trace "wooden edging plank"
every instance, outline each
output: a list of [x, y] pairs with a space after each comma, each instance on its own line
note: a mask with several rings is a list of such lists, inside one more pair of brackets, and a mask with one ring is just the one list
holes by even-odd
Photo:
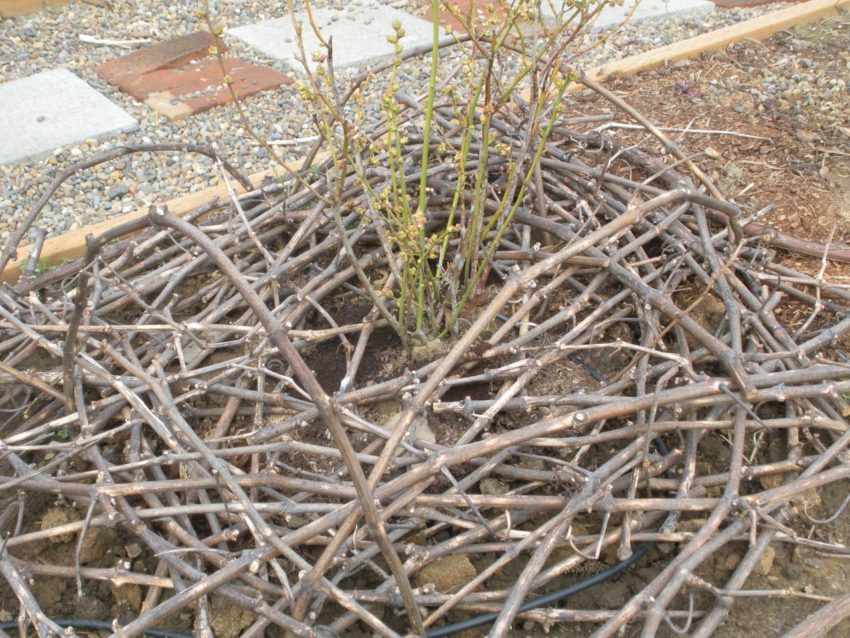
[[0, 18], [9, 18], [22, 16], [36, 13], [44, 9], [59, 7], [67, 3], [70, 0], [0, 0]]
[[[85, 254], [85, 238], [89, 235], [97, 236], [114, 227], [141, 217], [147, 214], [147, 206], [119, 216], [109, 218], [103, 221], [81, 227], [58, 236], [47, 238], [44, 242], [39, 261], [43, 266], [50, 267], [81, 257]], [[228, 192], [225, 184], [204, 188], [196, 192], [174, 198], [165, 202], [170, 212], [182, 216], [215, 198], [228, 198]], [[28, 261], [31, 245], [18, 248], [16, 259], [10, 261], [0, 276], [0, 283], [16, 281]], [[267, 177], [273, 174], [273, 169], [267, 169], [248, 176], [249, 181], [257, 186]], [[300, 169], [300, 161], [286, 163], [291, 170]], [[234, 180], [233, 188], [238, 193], [246, 192]]]
[[[841, 9], [850, 9], [850, 0], [809, 0], [808, 2], [777, 11], [726, 27], [596, 67], [587, 73], [589, 78], [596, 81], [602, 81], [614, 75], [634, 74], [653, 69], [668, 63], [694, 58], [705, 52], [722, 49], [734, 43], [744, 40], [762, 40], [782, 29], [830, 15]], [[581, 84], [571, 87], [572, 91], [584, 90]]]
[[[695, 57], [705, 52], [721, 49], [733, 43], [748, 39], [753, 40], [763, 39], [782, 29], [830, 15], [841, 9], [850, 9], [850, 0], [810, 0], [803, 4], [797, 5], [669, 45], [631, 56], [615, 62], [597, 67], [588, 73], [589, 78], [599, 81], [617, 74], [633, 74], [652, 69], [665, 64]], [[85, 251], [85, 237], [90, 234], [96, 236], [113, 227], [147, 214], [147, 209], [140, 209], [133, 212], [80, 228], [60, 236], [46, 239], [40, 257], [48, 265], [54, 265], [62, 261], [81, 257]], [[181, 216], [215, 197], [226, 198], [227, 192], [226, 187], [219, 185], [167, 201], [170, 211]], [[16, 260], [10, 262], [0, 276], [0, 282], [7, 282], [16, 280], [28, 258], [29, 247], [21, 247]], [[250, 176], [251, 183], [258, 184], [273, 172], [272, 168]], [[300, 166], [300, 161], [286, 163], [293, 170]], [[570, 88], [575, 91], [584, 89], [580, 84]]]

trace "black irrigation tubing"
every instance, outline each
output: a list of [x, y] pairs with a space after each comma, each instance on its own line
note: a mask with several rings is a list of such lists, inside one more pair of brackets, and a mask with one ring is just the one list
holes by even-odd
[[[631, 566], [649, 553], [654, 546], [655, 542], [643, 544], [639, 547], [626, 559], [610, 567], [605, 570], [559, 590], [539, 597], [523, 604], [519, 609], [520, 613], [539, 608], [551, 603], [557, 602], [597, 585], [611, 578]], [[434, 629], [427, 632], [427, 638], [444, 638], [480, 626], [491, 623], [496, 620], [499, 614], [495, 612], [490, 612]]]
[[[521, 605], [519, 609], [520, 613], [537, 609], [552, 603], [558, 602], [608, 580], [637, 562], [648, 554], [655, 546], [656, 542], [648, 542], [635, 549], [629, 557], [602, 571], [556, 591], [540, 596]], [[499, 612], [491, 612], [482, 614], [428, 631], [427, 638], [443, 638], [496, 621]], [[654, 441], [662, 455], [667, 455], [670, 451], [660, 437]]]
[[[112, 622], [92, 619], [84, 619], [68, 618], [66, 619], [49, 619], [54, 623], [60, 627], [84, 630], [107, 631], [111, 632], [114, 630]], [[191, 634], [187, 634], [165, 630], [148, 629], [142, 634], [156, 638], [192, 638]], [[5, 622], [0, 624], [0, 630], [17, 632], [19, 628], [17, 622]]]

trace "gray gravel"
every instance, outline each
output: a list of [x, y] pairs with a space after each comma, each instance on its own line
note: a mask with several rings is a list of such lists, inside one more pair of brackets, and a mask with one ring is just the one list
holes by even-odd
[[[202, 3], [193, 0], [111, 2], [111, 9], [78, 2], [30, 16], [0, 22], [0, 83], [60, 66], [70, 69], [121, 106], [140, 122], [140, 130], [102, 141], [89, 140], [80, 145], [57, 149], [51, 157], [14, 166], [0, 166], [0, 239], [6, 240], [21, 212], [31, 205], [54, 173], [91, 154], [121, 144], [181, 142], [213, 144], [223, 157], [251, 173], [271, 166], [266, 152], [246, 133], [233, 106], [219, 107], [179, 122], [171, 122], [102, 81], [93, 71], [94, 65], [129, 52], [123, 48], [86, 44], [79, 40], [80, 35], [119, 40], [146, 38], [158, 41], [196, 31], [204, 26], [193, 14]], [[217, 182], [216, 168], [208, 158], [174, 154], [144, 154], [120, 159], [85, 172], [67, 181], [54, 197], [37, 225], [57, 234], [147, 205], [198, 190]], [[590, 67], [724, 26], [785, 6], [776, 3], [766, 8], [718, 10], [713, 15], [628, 25], [582, 59]], [[314, 135], [309, 115], [291, 85], [244, 100], [245, 109], [252, 125], [269, 140], [280, 143]], [[230, 27], [287, 15], [285, 3], [250, 0], [222, 0], [212, 3], [219, 25]], [[413, 94], [420, 93], [427, 77], [427, 62], [412, 61], [404, 65], [401, 75], [402, 88]], [[227, 40], [232, 53], [253, 62], [278, 66], [249, 49], [231, 37]], [[286, 159], [296, 159], [304, 153], [305, 143], [276, 146]], [[377, 114], [381, 86], [375, 82], [367, 99], [367, 113]], [[390, 5], [413, 12], [420, 3], [398, 0]], [[460, 51], [450, 51], [444, 56], [446, 69], [459, 57]], [[344, 6], [346, 2], [321, 0], [315, 6]]]

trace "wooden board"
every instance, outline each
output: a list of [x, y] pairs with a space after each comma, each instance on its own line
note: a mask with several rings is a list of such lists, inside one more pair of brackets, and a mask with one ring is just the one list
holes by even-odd
[[[745, 40], [761, 40], [784, 28], [810, 21], [836, 13], [840, 9], [850, 9], [850, 0], [809, 0], [808, 2], [790, 7], [726, 27], [597, 67], [586, 73], [590, 79], [600, 81], [615, 75], [634, 74], [661, 66], [665, 64], [696, 57], [705, 52], [722, 49], [733, 43]], [[583, 85], [570, 86], [571, 92], [583, 90]]]
[[0, 17], [4, 18], [8, 18], [35, 13], [45, 8], [50, 8], [60, 6], [67, 3], [70, 0], [0, 0]]
[[[709, 51], [721, 49], [733, 43], [747, 39], [763, 39], [784, 28], [830, 15], [841, 9], [850, 9], [850, 0], [810, 0], [802, 4], [797, 5], [727, 27], [598, 67], [587, 73], [592, 79], [601, 80], [616, 74], [632, 74], [658, 67], [666, 63], [692, 58]], [[85, 237], [89, 234], [97, 235], [114, 226], [129, 221], [147, 213], [145, 208], [130, 213], [93, 224], [45, 241], [41, 257], [49, 265], [83, 256], [85, 249]], [[169, 209], [176, 214], [184, 214], [215, 197], [227, 197], [225, 186], [217, 186], [168, 201]], [[18, 258], [10, 263], [0, 275], [0, 282], [16, 281], [28, 255], [28, 248], [22, 247], [18, 252]], [[252, 183], [258, 184], [270, 171], [264, 171], [251, 176]], [[584, 89], [580, 84], [570, 88], [575, 91]], [[299, 166], [299, 161], [287, 164], [292, 168]]]
[[[47, 267], [54, 266], [66, 261], [82, 257], [85, 253], [85, 239], [87, 235], [96, 236], [116, 226], [133, 220], [147, 214], [147, 206], [123, 215], [112, 217], [100, 222], [84, 226], [55, 237], [50, 237], [45, 240], [40, 257], [40, 263]], [[184, 215], [216, 197], [226, 199], [228, 195], [227, 188], [222, 184], [172, 199], [165, 202], [170, 212], [179, 215]], [[27, 262], [31, 246], [27, 245], [19, 248], [17, 258], [11, 261], [0, 275], [0, 283], [16, 281]], [[273, 170], [269, 169], [247, 176], [253, 185], [259, 185], [263, 179], [272, 174]], [[300, 167], [300, 162], [288, 162], [287, 166], [294, 170]], [[237, 193], [241, 193], [245, 190], [233, 181], [233, 186]]]

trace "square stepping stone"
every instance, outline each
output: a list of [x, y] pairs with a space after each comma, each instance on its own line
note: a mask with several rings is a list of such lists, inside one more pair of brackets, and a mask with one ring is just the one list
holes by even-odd
[[[714, 0], [715, 4], [721, 9], [728, 8], [736, 8], [743, 7], [747, 8], [777, 3], [783, 1], [783, 0]], [[799, 3], [807, 0], [785, 0], [790, 2]]]
[[[148, 92], [145, 104], [172, 120], [178, 120], [233, 101], [231, 92], [224, 84], [224, 75], [218, 60], [213, 58], [200, 61], [178, 68], [155, 71], [143, 76], [137, 87]], [[292, 84], [293, 80], [269, 67], [257, 65], [227, 56], [224, 60], [224, 67], [239, 99], [286, 84]]]
[[136, 89], [136, 83], [141, 82], [144, 75], [155, 71], [179, 67], [210, 55], [211, 46], [218, 46], [222, 52], [226, 51], [224, 43], [210, 32], [202, 31], [178, 37], [170, 40], [145, 47], [123, 56], [109, 60], [95, 67], [95, 71], [102, 79], [139, 100], [148, 98], [149, 91]]
[[[196, 32], [144, 48], [127, 55], [106, 62], [96, 67], [95, 72], [102, 78], [172, 120], [178, 120], [233, 101], [230, 90], [224, 84], [224, 74], [218, 60], [210, 51], [214, 45], [224, 54], [225, 44], [208, 32]], [[269, 67], [252, 64], [228, 56], [223, 58], [226, 74], [230, 78], [238, 96], [242, 98], [292, 82], [290, 78]]]
[[[515, 0], [439, 0], [438, 23], [450, 29], [452, 33], [461, 34], [468, 33], [468, 26], [473, 26], [479, 35], [495, 26], [498, 30], [507, 27], [512, 31], [511, 37], [515, 37], [514, 29], [518, 27], [521, 32], [527, 37], [535, 37], [542, 31], [536, 20], [523, 20], [516, 17], [517, 4]], [[430, 0], [421, 0], [422, 4], [412, 12], [428, 21], [432, 21], [432, 8]], [[514, 15], [512, 24], [508, 26], [508, 16]]]
[[[394, 35], [393, 22], [399, 20], [406, 34], [401, 41], [402, 47], [406, 49], [429, 44], [432, 39], [432, 26], [430, 22], [390, 7], [352, 2], [343, 9], [316, 9], [312, 11], [314, 21], [325, 39], [333, 38], [333, 61], [336, 69], [351, 66], [364, 66], [393, 55], [393, 45], [387, 41], [387, 36]], [[287, 16], [231, 29], [227, 32], [267, 56], [285, 63], [293, 70], [302, 72], [303, 68], [291, 18]], [[311, 54], [320, 49], [320, 43], [305, 17], [301, 15], [298, 20], [304, 25], [302, 31], [308, 66], [312, 71], [316, 66]]]
[[0, 135], [0, 164], [12, 164], [47, 154], [59, 147], [78, 143], [90, 138], [104, 137], [138, 129], [138, 123], [131, 116], [84, 81], [66, 69], [60, 68], [0, 84], [0, 130], [12, 133]]
[[[455, 33], [463, 33], [467, 31], [466, 26], [472, 17], [479, 27], [491, 21], [503, 22], [510, 9], [510, 2], [506, 0], [442, 0], [439, 4], [439, 21], [442, 25], [451, 27]], [[431, 20], [432, 14], [431, 1], [425, 0], [415, 14], [426, 20]]]
[[[626, 0], [622, 6], [606, 6], [601, 12], [593, 27], [595, 31], [618, 26], [624, 22], [636, 4], [638, 5], [631, 17], [631, 24], [646, 20], [670, 18], [704, 14], [714, 11], [715, 6], [713, 2], [706, 0]], [[563, 0], [545, 0], [541, 5], [543, 17], [551, 21], [555, 19], [556, 14], [564, 5]], [[568, 10], [565, 15], [570, 15]]]

